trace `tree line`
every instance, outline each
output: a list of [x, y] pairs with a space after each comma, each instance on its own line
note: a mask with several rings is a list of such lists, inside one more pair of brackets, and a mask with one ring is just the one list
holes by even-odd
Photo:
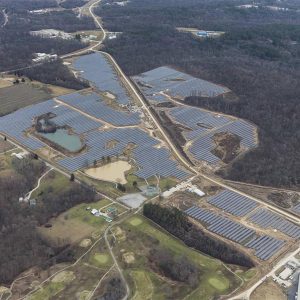
[[254, 267], [254, 262], [247, 256], [243, 253], [225, 243], [210, 236], [190, 222], [183, 212], [174, 207], [170, 208], [161, 206], [157, 204], [148, 203], [143, 206], [143, 214], [147, 217], [184, 242], [187, 246], [192, 247], [204, 253], [221, 260], [226, 263], [238, 265], [249, 268]]

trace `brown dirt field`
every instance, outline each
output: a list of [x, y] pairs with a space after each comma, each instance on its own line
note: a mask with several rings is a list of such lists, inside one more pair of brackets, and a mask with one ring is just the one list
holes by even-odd
[[12, 85], [14, 84], [11, 82], [11, 81], [3, 79], [0, 79], [0, 88], [8, 87]]
[[62, 95], [71, 93], [75, 91], [74, 89], [70, 89], [62, 87], [52, 85], [48, 84], [47, 83], [47, 88], [48, 88], [50, 92], [54, 97]]
[[62, 245], [70, 243], [75, 243], [92, 234], [96, 229], [88, 224], [78, 223], [75, 219], [70, 219], [64, 220], [64, 213], [51, 222], [52, 226], [51, 228], [39, 227], [38, 230], [41, 235], [54, 244], [61, 243]]
[[0, 141], [0, 153], [2, 153], [11, 149], [15, 148], [15, 146], [7, 141], [1, 140]]
[[258, 288], [256, 288], [250, 297], [250, 300], [286, 300], [287, 298], [279, 286], [270, 279], [261, 284]]

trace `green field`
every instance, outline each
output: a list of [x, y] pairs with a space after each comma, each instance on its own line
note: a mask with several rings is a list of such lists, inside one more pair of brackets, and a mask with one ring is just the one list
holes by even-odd
[[44, 193], [47, 193], [50, 189], [52, 193], [56, 193], [61, 192], [65, 190], [72, 184], [69, 179], [69, 178], [55, 170], [51, 170], [42, 180], [39, 188], [32, 193], [32, 198], [36, 198]]
[[[219, 296], [228, 294], [240, 284], [240, 280], [235, 275], [228, 271], [220, 261], [200, 253], [189, 248], [179, 241], [160, 229], [154, 224], [143, 217], [136, 215], [126, 220], [123, 224], [119, 225], [125, 233], [126, 239], [119, 241], [115, 248], [115, 252], [130, 284], [133, 299], [137, 300], [142, 299], [163, 299], [168, 298], [177, 299], [181, 299], [187, 296], [187, 299], [199, 299], [204, 300]], [[161, 274], [157, 274], [149, 264], [147, 257], [150, 250], [157, 247], [168, 249], [175, 257], [185, 256], [198, 267], [200, 273], [199, 278], [199, 284], [195, 289], [186, 283], [172, 282], [172, 279], [165, 279]], [[134, 253], [134, 260], [130, 263], [124, 261], [124, 253]]]
[[131, 271], [129, 275], [133, 278], [135, 287], [135, 291], [136, 291], [132, 298], [132, 300], [148, 300], [152, 299], [153, 289], [153, 285], [151, 280], [148, 274], [144, 271]]

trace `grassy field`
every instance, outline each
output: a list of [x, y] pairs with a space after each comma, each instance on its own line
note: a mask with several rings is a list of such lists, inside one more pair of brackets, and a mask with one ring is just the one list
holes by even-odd
[[[126, 238], [118, 241], [115, 247], [115, 252], [118, 259], [125, 271], [126, 276], [131, 287], [133, 299], [164, 299], [168, 298], [177, 299], [181, 299], [187, 296], [187, 299], [199, 299], [203, 300], [208, 299], [229, 293], [237, 287], [241, 282], [235, 276], [225, 268], [221, 262], [208, 256], [202, 254], [187, 247], [181, 242], [160, 229], [154, 224], [141, 216], [133, 216], [122, 224], [117, 226], [121, 227]], [[149, 263], [147, 257], [149, 250], [157, 247], [168, 249], [174, 257], [185, 256], [199, 268], [200, 276], [199, 285], [194, 289], [186, 283], [180, 282], [175, 282], [155, 272]], [[124, 258], [125, 253], [130, 253], [133, 258], [129, 264]]]
[[0, 89], [0, 115], [4, 115], [12, 112], [20, 108], [33, 104], [46, 100], [51, 98], [51, 94], [45, 90], [39, 88], [35, 88], [34, 86], [29, 83], [20, 83], [20, 84], [7, 87]]
[[135, 289], [135, 293], [132, 298], [134, 300], [148, 300], [152, 299], [153, 291], [153, 285], [149, 275], [144, 271], [139, 271], [135, 270], [130, 272], [130, 275], [134, 281]]

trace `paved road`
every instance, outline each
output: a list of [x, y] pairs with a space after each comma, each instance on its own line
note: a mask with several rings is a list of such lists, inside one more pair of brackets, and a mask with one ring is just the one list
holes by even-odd
[[102, 32], [103, 34], [100, 40], [95, 44], [88, 47], [84, 49], [80, 50], [67, 54], [61, 56], [59, 57], [63, 59], [77, 55], [81, 55], [94, 50], [98, 48], [103, 42], [106, 38], [106, 33], [102, 26], [101, 22], [100, 22], [98, 17], [94, 14], [93, 10], [95, 6], [99, 4], [102, 0], [98, 0], [96, 1], [91, 1], [89, 6], [88, 9], [91, 16], [93, 18], [96, 25]]
[[247, 300], [249, 299], [252, 292], [261, 284], [268, 278], [266, 277], [271, 277], [274, 275], [275, 275], [276, 270], [287, 263], [293, 257], [298, 253], [299, 253], [300, 249], [298, 247], [298, 249], [291, 253], [287, 255], [278, 262], [273, 268], [270, 272], [263, 277], [247, 290], [240, 294], [229, 299], [232, 300]]

